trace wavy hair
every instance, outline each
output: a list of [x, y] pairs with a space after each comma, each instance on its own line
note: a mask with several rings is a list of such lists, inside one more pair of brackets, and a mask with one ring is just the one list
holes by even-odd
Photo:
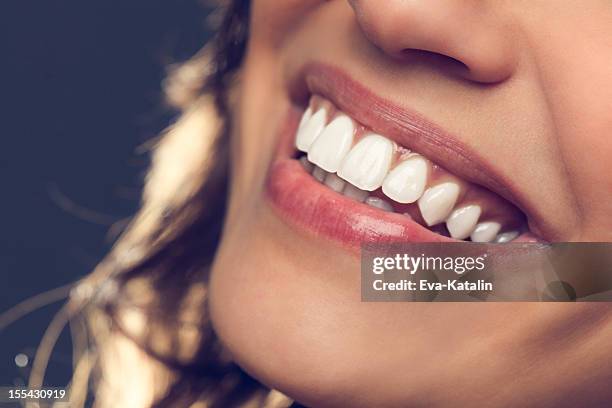
[[[212, 41], [188, 62], [171, 67], [164, 85], [168, 103], [181, 111], [180, 119], [150, 144], [152, 163], [147, 175], [140, 209], [108, 255], [92, 273], [72, 289], [68, 303], [52, 323], [43, 340], [43, 345], [56, 338], [64, 323], [70, 323], [73, 334], [75, 366], [73, 380], [70, 385], [72, 406], [94, 405], [100, 407], [284, 407], [297, 405], [280, 393], [267, 389], [242, 371], [229, 357], [213, 331], [207, 311], [207, 284], [210, 267], [220, 238], [226, 207], [229, 143], [234, 84], [240, 81], [240, 70], [248, 40], [250, 1], [234, 0], [220, 6], [218, 28]], [[30, 386], [41, 386], [49, 352], [45, 346], [37, 352], [30, 380]]]

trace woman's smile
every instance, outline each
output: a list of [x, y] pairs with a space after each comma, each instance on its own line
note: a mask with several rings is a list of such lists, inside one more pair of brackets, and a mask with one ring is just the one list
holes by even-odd
[[[279, 141], [281, 147], [269, 174], [268, 195], [281, 214], [311, 230], [353, 245], [368, 242], [393, 241], [420, 242], [453, 242], [459, 240], [504, 243], [514, 241], [534, 241], [535, 237], [529, 233], [525, 216], [517, 207], [491, 190], [453, 174], [418, 151], [418, 146], [427, 146], [427, 150], [460, 174], [477, 175], [471, 179], [500, 187], [507, 195], [515, 186], [489, 181], [496, 179], [491, 170], [484, 173], [481, 169], [494, 169], [494, 163], [483, 162], [477, 155], [468, 153], [446, 133], [417, 114], [403, 110], [378, 97], [338, 69], [321, 64], [310, 64], [292, 89], [307, 89], [307, 104], [298, 123], [295, 119], [295, 109], [290, 112]], [[296, 102], [305, 98], [294, 91]], [[378, 127], [364, 126], [364, 121]]]

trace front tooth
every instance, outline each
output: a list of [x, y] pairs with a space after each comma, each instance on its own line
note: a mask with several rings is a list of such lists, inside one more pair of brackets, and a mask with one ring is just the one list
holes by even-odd
[[304, 152], [308, 152], [309, 149], [314, 141], [324, 128], [327, 120], [327, 114], [326, 110], [322, 108], [313, 114], [311, 108], [308, 108], [304, 113], [299, 125], [296, 137], [296, 145], [297, 149]]
[[337, 172], [342, 161], [349, 151], [353, 141], [354, 131], [353, 121], [347, 115], [340, 115], [331, 122], [325, 128], [310, 147], [308, 154], [308, 160], [329, 172]]
[[478, 205], [470, 205], [454, 210], [446, 221], [447, 228], [452, 238], [459, 239], [465, 239], [473, 232], [476, 225], [481, 214], [481, 207]]
[[519, 233], [518, 231], [507, 231], [509, 232], [502, 233], [498, 235], [494, 241], [494, 242], [499, 243], [506, 243], [511, 241], [518, 237]]
[[496, 237], [500, 229], [501, 229], [501, 225], [497, 222], [483, 222], [478, 224], [474, 230], [471, 235], [471, 240], [474, 242], [489, 242], [493, 241]]
[[416, 202], [422, 195], [427, 181], [428, 163], [422, 156], [415, 156], [409, 158], [398, 165], [387, 175], [383, 182], [382, 189], [385, 195], [397, 202], [406, 204]]
[[392, 206], [387, 202], [380, 198], [371, 196], [366, 198], [365, 203], [366, 204], [380, 209], [385, 211], [392, 212], [393, 210]]
[[362, 202], [367, 198], [368, 194], [368, 192], [360, 189], [356, 187], [349, 183], [345, 183], [345, 185], [344, 189], [342, 193], [343, 195], [356, 200], [357, 201]]
[[327, 173], [326, 171], [317, 166], [314, 166], [314, 168], [312, 172], [313, 177], [317, 180], [321, 182], [323, 182], [326, 177]]
[[339, 176], [355, 186], [363, 190], [372, 191], [380, 187], [389, 170], [393, 156], [394, 148], [394, 143], [381, 135], [372, 134], [365, 137], [352, 148], [346, 157], [338, 173]]
[[333, 173], [330, 173], [325, 177], [324, 184], [333, 190], [337, 192], [341, 192], [345, 186], [346, 182]]
[[459, 196], [460, 188], [458, 184], [454, 182], [446, 182], [430, 188], [425, 191], [422, 197], [418, 200], [418, 204], [422, 217], [429, 227], [444, 221], [448, 217], [454, 206]]

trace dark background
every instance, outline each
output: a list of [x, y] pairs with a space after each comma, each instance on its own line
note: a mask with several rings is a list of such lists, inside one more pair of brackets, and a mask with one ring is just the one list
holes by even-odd
[[[164, 128], [176, 114], [164, 107], [160, 84], [169, 63], [185, 60], [204, 44], [209, 35], [206, 25], [207, 8], [196, 0], [1, 0], [0, 5], [0, 180], [0, 313], [24, 299], [75, 280], [91, 271], [111, 245], [112, 239], [108, 232], [111, 225], [132, 215], [137, 208], [142, 180], [148, 161], [147, 154], [136, 154], [137, 148]], [[0, 385], [12, 385], [28, 377], [29, 367], [19, 369], [13, 360], [19, 352], [31, 357], [51, 318], [62, 302], [43, 308], [19, 320], [0, 333]], [[69, 336], [65, 331], [53, 356], [46, 380], [47, 385], [65, 386], [71, 373]]]

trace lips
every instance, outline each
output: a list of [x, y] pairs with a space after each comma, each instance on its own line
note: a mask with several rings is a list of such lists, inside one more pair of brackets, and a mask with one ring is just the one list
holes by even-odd
[[354, 248], [364, 243], [379, 242], [451, 242], [452, 240], [429, 230], [412, 221], [406, 217], [396, 213], [386, 212], [344, 196], [328, 188], [309, 175], [297, 160], [280, 159], [272, 165], [267, 187], [268, 196], [279, 214], [288, 223], [320, 237], [328, 238], [339, 242], [343, 245]]
[[[293, 125], [286, 127], [278, 157], [271, 166], [267, 186], [268, 196], [274, 207], [283, 219], [312, 233], [330, 238], [352, 247], [369, 242], [454, 242], [460, 240], [470, 240], [478, 242], [508, 242], [516, 239], [522, 241], [534, 239], [526, 230], [525, 216], [515, 206], [492, 191], [458, 176], [416, 148], [429, 145], [412, 141], [406, 133], [399, 134], [383, 120], [373, 121], [369, 114], [363, 117], [351, 116], [344, 107], [333, 102], [342, 101], [350, 105], [345, 97], [353, 84], [344, 78], [328, 78], [330, 71], [325, 69], [313, 69], [303, 76], [309, 98], [299, 121], [292, 116]], [[439, 159], [448, 155], [448, 145], [439, 148], [434, 156]], [[378, 123], [378, 127], [369, 126], [363, 122]], [[333, 84], [342, 88], [334, 92]]]

